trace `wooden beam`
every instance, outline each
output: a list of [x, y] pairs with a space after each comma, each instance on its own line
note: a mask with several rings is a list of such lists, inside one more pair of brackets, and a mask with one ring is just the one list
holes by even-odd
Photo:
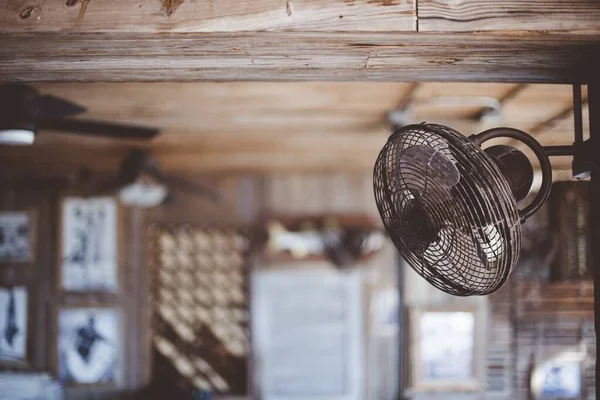
[[83, 1], [79, 0], [0, 0], [0, 28], [5, 33], [30, 32], [202, 32], [208, 33], [286, 30], [339, 32], [344, 31], [377, 31], [384, 32], [415, 31], [418, 23], [419, 30], [440, 32], [455, 31], [526, 31], [599, 32], [600, 4], [595, 0], [538, 0], [529, 2], [509, 0], [491, 2], [484, 0], [463, 0], [459, 1], [433, 0], [376, 0], [367, 1], [351, 0], [338, 1], [316, 0], [253, 0], [177, 1], [159, 0], [145, 3], [108, 0]]
[[600, 3], [596, 0], [576, 0], [572, 1], [554, 0], [519, 1], [509, 0], [494, 1], [482, 0], [463, 0], [459, 1], [437, 0], [418, 0], [418, 23], [420, 32], [477, 31], [545, 31], [591, 32], [597, 33], [600, 29], [598, 22], [600, 18]]
[[129, 81], [175, 81], [254, 80], [274, 81], [293, 80], [343, 81], [352, 80], [375, 81], [451, 81], [583, 83], [599, 80], [600, 36], [549, 35], [445, 34], [355, 32], [343, 33], [259, 32], [234, 34], [170, 33], [161, 34], [139, 33], [76, 34], [58, 33], [4, 35], [0, 37], [0, 82]]
[[325, 0], [259, 0], [177, 1], [159, 0], [148, 2], [141, 2], [106, 0], [83, 1], [79, 0], [50, 0], [40, 1], [0, 0], [0, 29], [6, 33], [27, 32], [195, 32], [238, 32], [284, 30], [323, 31], [416, 31], [416, 0], [331, 1]]

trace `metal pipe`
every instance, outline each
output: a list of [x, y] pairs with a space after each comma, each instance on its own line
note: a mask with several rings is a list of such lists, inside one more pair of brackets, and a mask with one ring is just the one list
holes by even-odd
[[[600, 332], [600, 171], [594, 168], [591, 172], [590, 197], [591, 218], [590, 222], [592, 255], [594, 288], [594, 316], [596, 332]], [[596, 165], [600, 163], [600, 139], [600, 84], [590, 84], [588, 87], [588, 92], [590, 115], [590, 146], [592, 146], [589, 153], [593, 155], [593, 161]], [[600, 362], [597, 362], [595, 374], [596, 382], [600, 382]], [[600, 361], [600, 347], [597, 335], [596, 342], [596, 359]], [[600, 384], [596, 384], [596, 398], [600, 398]]]
[[404, 399], [405, 384], [404, 379], [405, 374], [404, 367], [405, 364], [403, 355], [407, 352], [409, 346], [404, 334], [406, 327], [404, 320], [404, 311], [405, 299], [404, 295], [405, 275], [406, 264], [399, 254], [396, 255], [397, 265], [397, 284], [399, 300], [398, 305], [398, 337], [397, 335], [398, 343], [397, 378], [398, 382], [397, 389], [397, 395], [396, 399], [400, 400]]
[[551, 157], [552, 156], [575, 156], [575, 147], [573, 146], [543, 146], [544, 150], [547, 156]]
[[581, 100], [582, 96], [581, 85], [577, 84], [573, 84], [573, 109], [575, 141], [575, 145], [578, 146], [583, 144], [583, 126], [582, 119], [583, 121], [582, 112], [582, 102]]

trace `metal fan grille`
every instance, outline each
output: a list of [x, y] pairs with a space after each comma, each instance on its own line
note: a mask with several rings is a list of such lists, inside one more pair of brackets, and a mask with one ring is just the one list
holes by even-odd
[[386, 230], [403, 257], [415, 271], [436, 287], [450, 294], [462, 296], [490, 294], [504, 283], [514, 267], [519, 255], [521, 235], [521, 227], [517, 205], [505, 179], [491, 159], [475, 143], [450, 128], [431, 124], [405, 126], [391, 136], [379, 155], [374, 170], [374, 187], [376, 202]]

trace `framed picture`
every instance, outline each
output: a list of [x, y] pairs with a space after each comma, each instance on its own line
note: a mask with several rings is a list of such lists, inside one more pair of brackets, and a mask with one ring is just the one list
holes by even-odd
[[29, 262], [33, 260], [33, 250], [31, 222], [31, 217], [29, 212], [0, 212], [0, 262]]
[[62, 205], [60, 283], [62, 290], [74, 292], [118, 292], [118, 266], [119, 262], [118, 247], [118, 238], [117, 203], [112, 197], [90, 198], [84, 198], [68, 197], [63, 200]]
[[121, 342], [120, 313], [118, 309], [113, 307], [64, 307], [58, 311], [57, 332], [57, 376], [60, 381], [73, 385], [91, 385], [95, 384], [108, 385], [113, 385], [119, 382], [121, 374]]
[[415, 310], [411, 313], [412, 359], [412, 382], [414, 390], [431, 391], [472, 391], [483, 390], [483, 381], [484, 353], [481, 342], [485, 336], [485, 327], [481, 307], [456, 306], [458, 307], [444, 307]]
[[0, 287], [0, 363], [23, 363], [27, 362], [28, 356], [27, 352], [28, 342], [28, 296], [26, 287], [14, 287], [10, 288]]
[[583, 398], [583, 376], [585, 355], [575, 352], [565, 352], [556, 357], [550, 358], [536, 367], [532, 375], [531, 387], [534, 398], [538, 400], [567, 399], [578, 399]]

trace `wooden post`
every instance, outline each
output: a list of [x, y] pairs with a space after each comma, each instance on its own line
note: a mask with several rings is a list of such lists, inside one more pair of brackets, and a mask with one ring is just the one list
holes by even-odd
[[[600, 330], [600, 224], [600, 171], [594, 169], [592, 172], [590, 193], [591, 221], [593, 267], [594, 291], [594, 306], [595, 328], [597, 335]], [[590, 132], [591, 144], [594, 148], [592, 152], [595, 165], [600, 165], [600, 84], [593, 83], [588, 86], [589, 109], [590, 119]], [[598, 361], [596, 361], [596, 398], [600, 397], [600, 370]], [[600, 348], [597, 338], [596, 349], [596, 360], [600, 359]]]

